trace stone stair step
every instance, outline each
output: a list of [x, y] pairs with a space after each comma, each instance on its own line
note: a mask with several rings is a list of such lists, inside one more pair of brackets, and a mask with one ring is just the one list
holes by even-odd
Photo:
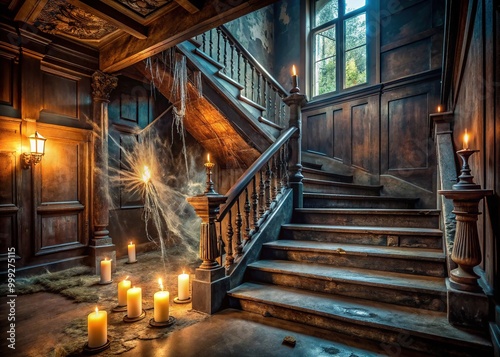
[[[337, 174], [332, 172], [328, 172], [323, 170], [305, 166], [302, 168], [302, 172], [305, 178], [325, 180], [340, 182], [353, 183], [353, 175], [347, 175]], [[320, 166], [322, 165], [317, 165]]]
[[346, 195], [337, 194], [305, 193], [303, 195], [304, 200], [303, 204], [305, 208], [382, 208], [405, 209], [415, 208], [413, 207], [418, 200], [418, 198], [406, 198], [387, 196]]
[[329, 180], [324, 180], [309, 178], [303, 178], [304, 192], [317, 193], [334, 193], [341, 194], [362, 195], [379, 196], [381, 190], [383, 186], [377, 185], [362, 185], [351, 183], [341, 182], [337, 182]]
[[368, 244], [386, 246], [394, 246], [414, 248], [426, 248], [437, 249], [442, 247], [442, 231], [438, 229], [428, 228], [398, 227], [355, 226], [314, 225], [310, 224], [300, 224], [292, 223], [282, 225], [281, 234], [280, 238], [288, 240], [307, 240], [336, 243]]
[[378, 226], [435, 228], [439, 227], [440, 210], [430, 209], [366, 209], [344, 208], [299, 208], [294, 210], [297, 213], [294, 222], [298, 223], [342, 225], [352, 225], [357, 226], [361, 225]]
[[245, 275], [246, 281], [251, 281], [298, 288], [305, 290], [335, 294], [425, 309], [439, 311], [446, 311], [446, 290], [444, 279], [426, 276], [421, 276], [369, 269], [333, 266], [328, 264], [307, 263], [283, 260], [260, 260], [249, 265]]
[[445, 254], [439, 249], [422, 249], [368, 245], [345, 244], [311, 241], [289, 240], [279, 240], [273, 242], [265, 243], [262, 250], [261, 259], [282, 260], [327, 264], [338, 267], [348, 267], [368, 269], [375, 269], [383, 271], [438, 277], [445, 277]]
[[389, 348], [394, 347], [394, 353], [398, 353], [397, 349], [398, 345], [433, 356], [492, 356], [492, 345], [486, 336], [459, 329], [449, 324], [446, 313], [389, 304], [360, 299], [279, 286], [246, 282], [229, 292], [230, 304], [234, 307], [266, 316], [271, 316], [327, 329], [377, 341], [384, 344]]

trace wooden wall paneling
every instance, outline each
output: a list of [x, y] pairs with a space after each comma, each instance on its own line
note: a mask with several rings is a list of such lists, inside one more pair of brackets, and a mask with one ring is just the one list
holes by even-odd
[[22, 205], [20, 199], [22, 174], [21, 167], [20, 154], [22, 150], [21, 141], [21, 124], [19, 120], [2, 120], [0, 117], [0, 261], [4, 261], [7, 256], [7, 248], [14, 247], [18, 258], [24, 255], [20, 247], [20, 241]]
[[371, 162], [371, 156], [374, 149], [372, 145], [371, 134], [371, 125], [370, 114], [368, 108], [368, 102], [364, 101], [353, 104], [350, 103], [350, 108], [351, 138], [350, 142], [351, 144], [350, 150], [352, 159], [352, 165], [366, 171], [370, 172], [372, 167]]
[[436, 108], [439, 98], [439, 82], [435, 80], [428, 82], [398, 87], [383, 94], [381, 101], [381, 173], [395, 176], [431, 192], [435, 191], [435, 162], [434, 145], [429, 134], [429, 113]]
[[19, 60], [18, 55], [0, 51], [0, 76], [1, 80], [0, 85], [0, 115], [11, 117], [20, 118], [19, 91], [19, 87], [18, 83], [19, 79]]
[[392, 49], [381, 54], [381, 78], [382, 82], [386, 82], [414, 74], [426, 71], [430, 69], [431, 45], [432, 44], [430, 38], [425, 38], [425, 39], [399, 47]]
[[308, 115], [303, 127], [303, 135], [306, 144], [305, 149], [312, 152], [327, 156], [331, 156], [333, 151], [332, 141], [333, 137], [333, 130], [331, 110], [328, 109], [319, 113]]
[[74, 249], [82, 249], [88, 244], [89, 224], [89, 157], [90, 133], [84, 130], [65, 128], [43, 124], [38, 130], [47, 138], [45, 155], [39, 164], [31, 168], [34, 191], [34, 209], [35, 215], [34, 244], [35, 256], [43, 256]]
[[21, 59], [21, 74], [22, 78], [21, 93], [21, 114], [23, 119], [30, 119], [37, 120], [39, 119], [42, 100], [42, 74], [40, 68], [40, 61], [42, 57], [31, 52], [23, 52]]
[[346, 139], [351, 136], [347, 134], [350, 132], [350, 127], [348, 121], [344, 119], [344, 112], [342, 108], [337, 108], [332, 110], [333, 122], [333, 150], [332, 157], [340, 161], [346, 163], [347, 159], [348, 148], [347, 147], [349, 144]]
[[78, 82], [79, 78], [70, 78], [52, 72], [42, 71], [43, 87], [43, 95], [42, 110], [48, 112], [64, 116], [75, 119], [79, 119], [79, 114], [78, 109], [79, 105], [78, 88]]

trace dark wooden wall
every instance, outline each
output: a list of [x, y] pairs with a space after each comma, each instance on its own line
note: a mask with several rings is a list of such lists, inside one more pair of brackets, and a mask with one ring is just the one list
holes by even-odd
[[481, 264], [488, 284], [494, 289], [497, 305], [500, 297], [499, 254], [500, 250], [498, 242], [500, 238], [500, 130], [499, 122], [500, 94], [498, 87], [500, 80], [500, 10], [497, 2], [485, 0], [478, 0], [467, 2], [451, 1], [449, 7], [451, 15], [448, 36], [443, 86], [443, 100], [454, 114], [453, 136], [455, 148], [459, 151], [463, 144], [463, 135], [466, 128], [470, 135], [469, 148], [481, 150], [471, 158], [469, 163], [476, 182], [486, 189], [493, 189], [494, 195], [481, 202], [480, 209], [483, 213], [479, 218], [478, 227], [483, 259]]
[[[303, 112], [303, 148], [334, 159], [370, 175], [371, 183], [379, 183], [381, 175], [405, 181], [419, 189], [406, 194], [433, 193], [436, 189], [434, 144], [429, 134], [430, 127], [429, 114], [435, 112], [439, 103], [444, 15], [444, 1], [434, 0], [396, 2], [381, 0], [378, 7], [380, 18], [369, 22], [369, 41], [375, 45], [374, 61], [370, 66], [372, 72], [368, 77], [373, 79], [366, 87], [319, 101], [312, 100]], [[431, 205], [435, 205], [435, 199], [431, 199]]]
[[[62, 267], [69, 263], [83, 261], [86, 254], [89, 237], [90, 194], [92, 131], [90, 77], [97, 66], [97, 53], [72, 46], [65, 47], [41, 36], [36, 31], [20, 28], [18, 34], [13, 26], [3, 23], [0, 29], [0, 260], [6, 258], [7, 248], [14, 247], [18, 258], [16, 263], [18, 270], [47, 266], [51, 269], [51, 265]], [[28, 168], [22, 167], [21, 154], [29, 150], [28, 136], [36, 131], [47, 138], [45, 155], [38, 165]]]

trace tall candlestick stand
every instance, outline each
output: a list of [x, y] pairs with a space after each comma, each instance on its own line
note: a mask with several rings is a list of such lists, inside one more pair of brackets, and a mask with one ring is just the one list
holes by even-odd
[[216, 163], [208, 162], [204, 164], [204, 165], [206, 169], [206, 175], [207, 177], [205, 194], [211, 194], [215, 195], [219, 194], [214, 190], [214, 184], [212, 180], [212, 170]]

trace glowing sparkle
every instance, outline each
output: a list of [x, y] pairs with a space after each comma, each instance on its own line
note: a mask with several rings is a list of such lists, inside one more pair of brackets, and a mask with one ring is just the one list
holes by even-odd
[[148, 183], [150, 181], [151, 177], [151, 173], [149, 167], [145, 165], [143, 169], [142, 178], [142, 180], [145, 182], [143, 183]]

